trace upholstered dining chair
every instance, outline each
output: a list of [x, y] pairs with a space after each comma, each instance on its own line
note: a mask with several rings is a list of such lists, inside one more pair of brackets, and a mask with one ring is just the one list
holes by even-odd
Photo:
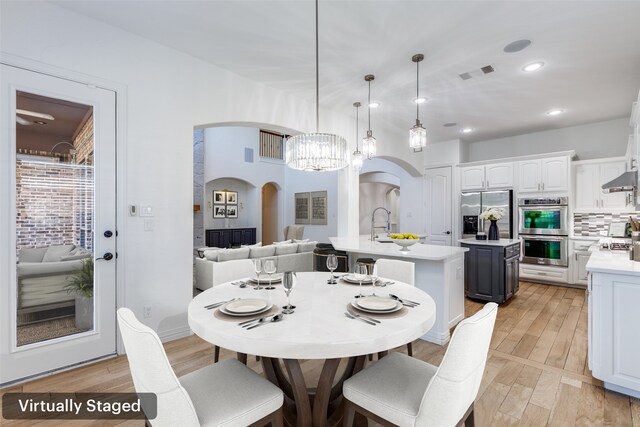
[[[415, 286], [415, 264], [412, 262], [390, 259], [386, 259], [382, 258], [377, 260], [374, 265], [374, 276], [406, 283], [412, 286]], [[407, 351], [409, 356], [413, 356], [412, 343], [407, 343]]]
[[343, 392], [345, 403], [343, 426], [351, 426], [356, 411], [385, 426], [395, 425], [417, 427], [474, 425], [473, 404], [477, 396], [485, 368], [489, 346], [497, 313], [497, 303], [488, 303], [475, 315], [462, 321], [455, 330], [442, 362], [438, 367], [396, 352], [384, 357], [375, 364], [350, 378], [343, 385]]
[[[253, 265], [253, 261], [250, 259], [241, 259], [239, 260], [233, 260], [224, 262], [223, 266], [224, 268], [217, 269], [217, 277], [215, 283], [224, 283], [248, 278], [255, 275], [255, 271]], [[214, 344], [214, 363], [219, 362], [220, 347]]]
[[168, 427], [181, 426], [185, 427], [208, 426], [237, 426], [241, 425], [262, 426], [269, 422], [274, 426], [282, 427], [283, 423], [282, 414], [283, 394], [280, 389], [235, 359], [228, 359], [218, 364], [210, 365], [190, 373], [178, 379], [171, 366], [160, 340], [155, 331], [139, 322], [131, 310], [126, 308], [120, 308], [117, 312], [118, 322], [128, 359], [135, 389], [139, 393], [155, 393], [157, 397], [157, 416], [148, 422], [153, 426]]

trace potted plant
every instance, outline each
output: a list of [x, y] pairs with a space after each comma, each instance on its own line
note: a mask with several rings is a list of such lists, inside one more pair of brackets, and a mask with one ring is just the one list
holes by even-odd
[[68, 283], [65, 287], [67, 292], [75, 294], [75, 323], [77, 328], [82, 329], [93, 329], [93, 323], [94, 305], [93, 296], [94, 274], [94, 265], [92, 257], [82, 260], [82, 267], [74, 271], [71, 275]]

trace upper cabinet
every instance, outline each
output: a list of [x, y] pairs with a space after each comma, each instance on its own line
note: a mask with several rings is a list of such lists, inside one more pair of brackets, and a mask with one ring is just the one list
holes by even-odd
[[568, 157], [554, 157], [554, 158], [526, 160], [518, 162], [518, 189], [519, 193], [534, 193], [547, 192], [564, 193], [568, 192], [569, 176], [569, 161]]
[[513, 176], [513, 163], [509, 162], [507, 163], [500, 163], [484, 165], [461, 167], [461, 191], [486, 190], [512, 188], [514, 183]]
[[624, 192], [608, 193], [603, 193], [602, 188], [603, 184], [610, 181], [624, 173], [626, 168], [626, 163], [624, 159], [618, 160], [610, 160], [599, 162], [592, 162], [584, 163], [576, 162], [574, 170], [575, 182], [575, 212], [613, 212], [626, 210], [629, 202], [629, 193]]

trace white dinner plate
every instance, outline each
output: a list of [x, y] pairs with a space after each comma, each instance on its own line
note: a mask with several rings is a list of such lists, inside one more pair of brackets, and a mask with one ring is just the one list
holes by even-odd
[[397, 307], [398, 301], [392, 299], [387, 297], [373, 296], [366, 296], [356, 300], [356, 304], [358, 308], [365, 309], [373, 311], [389, 311], [394, 309]]
[[[248, 280], [254, 283], [266, 284], [270, 283], [268, 274], [261, 273], [258, 278], [254, 277], [252, 277]], [[276, 273], [271, 275], [271, 283], [278, 283], [282, 281], [283, 274], [281, 273]]]
[[233, 313], [238, 314], [253, 314], [262, 311], [270, 305], [267, 300], [261, 299], [248, 298], [246, 299], [240, 299], [232, 301], [228, 303], [223, 306], [225, 312]]
[[373, 310], [362, 307], [358, 304], [358, 299], [354, 299], [350, 304], [356, 309], [365, 312], [375, 314], [384, 314], [393, 313], [400, 310], [403, 307], [401, 303], [397, 302], [396, 306], [393, 308], [389, 310], [384, 311], [378, 310]]
[[[348, 274], [342, 277], [342, 279], [350, 283], [358, 284], [361, 282], [355, 278], [354, 274]], [[372, 281], [371, 276], [367, 276], [366, 278], [362, 280], [362, 284], [371, 285]]]

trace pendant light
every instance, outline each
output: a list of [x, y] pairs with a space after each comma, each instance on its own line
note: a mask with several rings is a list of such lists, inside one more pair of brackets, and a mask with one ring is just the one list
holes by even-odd
[[419, 92], [419, 64], [424, 58], [424, 54], [417, 54], [412, 57], [412, 61], [416, 63], [416, 121], [414, 126], [409, 131], [409, 137], [410, 135], [409, 144], [414, 152], [421, 152], [427, 144], [427, 136], [426, 129], [422, 125], [419, 119], [419, 104], [418, 100], [420, 99]]
[[376, 155], [376, 140], [373, 136], [371, 128], [371, 95], [371, 83], [375, 78], [375, 76], [369, 74], [364, 77], [364, 80], [368, 82], [368, 128], [366, 137], [362, 139], [363, 145], [363, 154], [367, 159], [371, 159], [372, 157]]
[[363, 156], [359, 149], [358, 143], [359, 137], [359, 108], [362, 104], [360, 102], [356, 102], [352, 105], [356, 108], [356, 150], [352, 154], [352, 166], [354, 169], [359, 171], [363, 165]]
[[348, 144], [346, 140], [340, 136], [332, 134], [319, 132], [319, 54], [318, 7], [318, 0], [315, 0], [315, 27], [316, 71], [316, 132], [293, 136], [287, 139], [286, 144], [286, 165], [294, 169], [309, 171], [332, 171], [341, 169], [345, 167], [349, 164]]

